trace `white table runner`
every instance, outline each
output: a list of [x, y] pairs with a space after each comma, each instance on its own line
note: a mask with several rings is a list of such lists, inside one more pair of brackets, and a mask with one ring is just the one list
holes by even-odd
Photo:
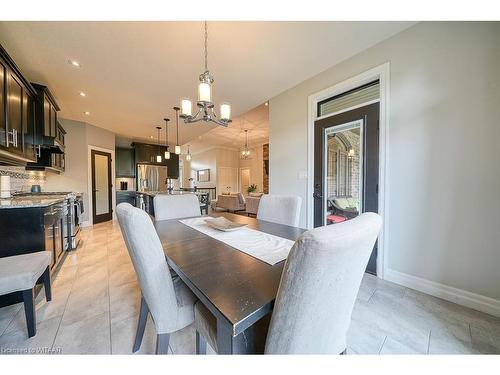
[[228, 232], [220, 231], [209, 226], [205, 221], [208, 217], [195, 218], [179, 220], [182, 223], [211, 237], [252, 256], [271, 265], [275, 264], [286, 259], [290, 250], [295, 242], [281, 237], [262, 232], [246, 227], [233, 231]]

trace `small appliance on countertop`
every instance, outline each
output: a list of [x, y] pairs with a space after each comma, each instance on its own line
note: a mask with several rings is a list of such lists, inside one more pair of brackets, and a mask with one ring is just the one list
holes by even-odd
[[41, 193], [41, 186], [39, 185], [32, 185], [31, 188], [31, 193]]
[[11, 194], [11, 187], [10, 176], [6, 175], [2, 175], [1, 177], [0, 175], [0, 198], [10, 198]]

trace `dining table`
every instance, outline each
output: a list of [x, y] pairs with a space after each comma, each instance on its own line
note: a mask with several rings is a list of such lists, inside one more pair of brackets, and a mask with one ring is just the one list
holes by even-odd
[[[285, 261], [281, 261], [273, 265], [269, 264], [186, 225], [176, 219], [155, 221], [155, 228], [160, 238], [167, 261], [170, 267], [214, 316], [217, 323], [217, 354], [232, 354], [263, 353], [267, 332]], [[216, 217], [222, 216], [235, 223], [244, 224], [249, 228], [294, 241], [306, 230], [300, 228], [284, 225], [226, 212], [214, 212], [209, 216]]]

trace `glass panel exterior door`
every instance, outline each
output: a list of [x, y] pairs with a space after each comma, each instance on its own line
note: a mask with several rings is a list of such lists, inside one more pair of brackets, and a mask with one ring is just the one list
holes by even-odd
[[363, 120], [355, 121], [330, 127], [324, 129], [324, 160], [323, 164], [325, 169], [323, 175], [325, 179], [323, 184], [325, 200], [324, 211], [324, 224], [329, 225], [345, 221], [353, 218], [357, 216], [362, 212], [363, 166]]

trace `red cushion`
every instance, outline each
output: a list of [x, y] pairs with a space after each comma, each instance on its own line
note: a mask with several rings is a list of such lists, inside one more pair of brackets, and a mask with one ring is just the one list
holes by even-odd
[[347, 220], [346, 218], [341, 216], [335, 215], [329, 215], [328, 214], [327, 219], [328, 222], [339, 223]]

